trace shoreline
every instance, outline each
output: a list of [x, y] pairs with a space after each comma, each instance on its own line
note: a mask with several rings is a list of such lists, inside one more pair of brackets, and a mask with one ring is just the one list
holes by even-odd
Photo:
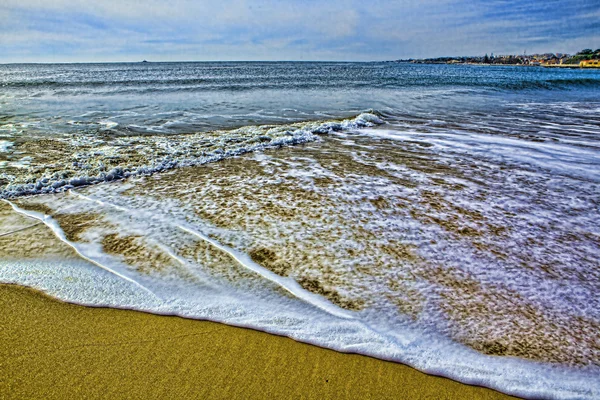
[[449, 65], [472, 66], [484, 66], [507, 67], [539, 67], [543, 68], [576, 69], [586, 70], [587, 69], [600, 69], [600, 66], [581, 66], [578, 64], [541, 64], [537, 65], [521, 64], [505, 64], [483, 63], [457, 62], [419, 62], [397, 61], [388, 61], [390, 62], [402, 64], [429, 65]]
[[0, 284], [0, 302], [4, 311], [1, 318], [0, 340], [4, 345], [0, 350], [0, 398], [55, 398], [74, 397], [97, 398], [158, 398], [168, 396], [172, 398], [202, 397], [219, 398], [387, 398], [504, 399], [515, 398], [491, 389], [459, 383], [446, 378], [428, 375], [405, 365], [356, 354], [341, 353], [258, 331], [211, 322], [118, 309], [89, 307], [62, 302], [33, 289], [11, 284]]

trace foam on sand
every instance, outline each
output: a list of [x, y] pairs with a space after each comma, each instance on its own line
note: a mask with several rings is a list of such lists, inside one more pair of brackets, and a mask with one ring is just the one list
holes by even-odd
[[29, 154], [18, 164], [12, 163], [13, 168], [4, 173], [8, 182], [0, 191], [0, 199], [28, 195], [60, 192], [76, 187], [116, 180], [138, 175], [147, 175], [179, 167], [200, 165], [255, 151], [316, 141], [318, 135], [336, 131], [355, 129], [384, 123], [376, 114], [363, 113], [352, 119], [339, 121], [308, 122], [284, 125], [248, 126], [229, 131], [217, 131], [185, 135], [123, 136], [107, 137], [79, 135], [53, 138], [34, 138], [21, 144], [18, 151]]
[[[9, 200], [21, 213], [39, 217], [58, 239], [76, 249], [87, 261], [46, 263], [30, 259], [2, 262], [0, 280], [33, 286], [59, 298], [87, 305], [107, 305], [216, 321], [262, 330], [340, 351], [360, 353], [413, 366], [423, 371], [532, 398], [597, 398], [599, 391], [593, 347], [561, 342], [549, 349], [530, 347], [529, 360], [498, 354], [512, 349], [502, 345], [507, 333], [503, 310], [510, 310], [515, 323], [526, 325], [547, 318], [563, 332], [564, 325], [576, 326], [580, 314], [594, 318], [593, 282], [579, 279], [577, 272], [563, 278], [568, 288], [545, 275], [552, 251], [569, 247], [569, 242], [548, 236], [546, 242], [536, 244], [539, 254], [534, 257], [511, 250], [510, 243], [523, 240], [522, 235], [541, 237], [548, 231], [535, 215], [549, 212], [546, 203], [533, 202], [506, 185], [499, 191], [495, 176], [471, 167], [463, 170], [434, 153], [436, 147], [376, 143], [367, 135], [347, 135], [304, 146], [256, 153], [203, 166], [74, 190], [59, 194]], [[504, 231], [496, 228], [506, 217], [480, 199], [483, 184], [495, 187], [495, 197], [522, 211], [518, 229]], [[534, 361], [537, 355], [558, 356], [593, 364], [568, 366], [561, 363]], [[555, 332], [531, 332], [521, 329], [533, 341], [556, 340]], [[589, 340], [588, 324], [572, 331], [574, 340]], [[573, 258], [595, 252], [591, 243], [571, 250]], [[544, 221], [554, 221], [554, 232], [564, 231], [559, 214], [546, 215]], [[446, 193], [434, 193], [441, 177], [429, 171], [444, 171]], [[533, 191], [545, 185], [542, 171], [537, 183], [532, 183], [532, 171], [526, 171]], [[577, 222], [584, 228], [592, 216], [581, 212]], [[514, 269], [521, 257], [528, 257], [528, 268]], [[563, 204], [560, 199], [547, 198], [553, 207]], [[480, 351], [473, 350], [476, 343], [484, 343]], [[565, 346], [577, 350], [565, 355]], [[430, 163], [421, 163], [426, 154]], [[483, 259], [489, 268], [480, 268]], [[556, 319], [556, 311], [565, 317]]]

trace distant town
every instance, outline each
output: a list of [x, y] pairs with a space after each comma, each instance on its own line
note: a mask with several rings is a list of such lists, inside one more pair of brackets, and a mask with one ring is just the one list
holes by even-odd
[[535, 54], [527, 55], [524, 51], [524, 55], [494, 55], [492, 52], [491, 55], [478, 56], [444, 57], [421, 59], [410, 59], [396, 60], [396, 62], [402, 62], [432, 64], [461, 64], [510, 65], [533, 66], [576, 68], [600, 68], [600, 50], [585, 49], [573, 55], [561, 53], [553, 53]]

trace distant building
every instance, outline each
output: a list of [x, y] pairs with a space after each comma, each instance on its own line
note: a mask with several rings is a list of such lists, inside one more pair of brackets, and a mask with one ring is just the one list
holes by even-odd
[[589, 67], [596, 68], [600, 68], [600, 60], [596, 60], [595, 59], [591, 60], [584, 60], [580, 61], [579, 66], [584, 68]]

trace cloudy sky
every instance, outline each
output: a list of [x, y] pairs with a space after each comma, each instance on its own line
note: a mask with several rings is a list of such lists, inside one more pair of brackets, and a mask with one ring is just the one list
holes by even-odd
[[306, 0], [171, 0], [167, 1], [151, 0], [1, 0], [0, 5], [0, 62], [138, 61], [144, 59], [153, 61], [188, 60], [377, 60], [454, 55], [482, 55], [486, 53], [504, 54], [544, 52], [575, 52], [584, 48], [600, 48], [600, 0], [336, 0], [328, 1]]

